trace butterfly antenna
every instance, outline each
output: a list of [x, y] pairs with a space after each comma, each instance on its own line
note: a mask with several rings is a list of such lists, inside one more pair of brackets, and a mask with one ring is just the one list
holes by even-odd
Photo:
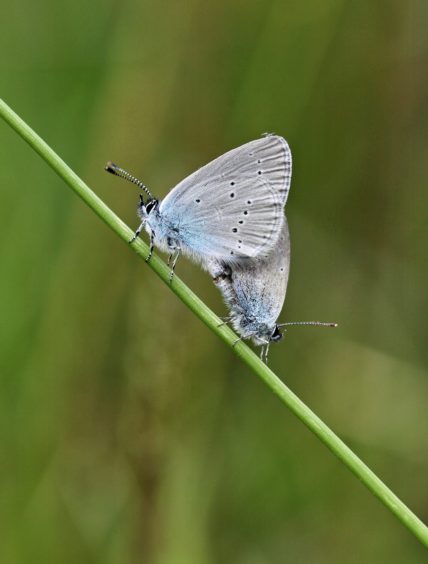
[[278, 323], [278, 327], [288, 326], [295, 325], [319, 326], [328, 327], [337, 327], [338, 325], [337, 323], [333, 322], [308, 321], [304, 321], [300, 322], [290, 322], [279, 324]]
[[152, 195], [146, 185], [145, 185], [139, 180], [126, 171], [110, 161], [106, 164], [105, 169], [106, 171], [112, 174], [122, 178], [136, 185], [141, 189], [147, 193], [151, 200], [155, 198]]

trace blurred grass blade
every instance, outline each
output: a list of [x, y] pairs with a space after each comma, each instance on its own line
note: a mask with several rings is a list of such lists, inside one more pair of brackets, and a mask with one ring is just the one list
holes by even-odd
[[[420, 519], [390, 490], [334, 432], [293, 393], [252, 351], [248, 346], [240, 341], [235, 348], [233, 344], [237, 337], [227, 326], [220, 326], [221, 321], [176, 275], [170, 284], [169, 279], [169, 268], [154, 254], [149, 265], [170, 288], [199, 318], [236, 353], [258, 377], [262, 379], [281, 400], [367, 487], [422, 543], [428, 546], [428, 529]], [[133, 231], [107, 207], [104, 203], [33, 130], [0, 99], [0, 115], [55, 171], [69, 186], [119, 237], [128, 242], [133, 235]], [[132, 245], [133, 250], [144, 259], [148, 253], [148, 247], [141, 239], [137, 239]]]

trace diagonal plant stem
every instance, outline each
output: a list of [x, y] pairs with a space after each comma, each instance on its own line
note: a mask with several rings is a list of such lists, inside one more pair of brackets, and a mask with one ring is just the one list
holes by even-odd
[[[234, 347], [232, 347], [238, 336], [226, 325], [221, 325], [221, 321], [176, 275], [170, 283], [169, 278], [170, 269], [154, 254], [149, 265], [156, 273], [187, 306], [219, 337], [230, 347], [233, 351], [277, 396], [367, 487], [422, 543], [428, 547], [428, 528], [331, 429], [307, 406], [266, 366], [250, 348], [241, 341]], [[54, 170], [85, 203], [127, 244], [134, 232], [117, 216], [105, 204], [70, 168], [4, 101], [0, 99], [0, 115]], [[136, 239], [131, 248], [142, 258], [147, 258], [149, 247], [140, 239]]]

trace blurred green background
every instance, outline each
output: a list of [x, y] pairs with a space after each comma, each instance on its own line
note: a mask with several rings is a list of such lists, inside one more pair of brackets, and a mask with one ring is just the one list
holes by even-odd
[[[426, 184], [428, 155], [427, 118], [428, 6], [426, 2], [328, 0], [324, 1], [177, 1], [3, 2], [0, 43], [1, 95], [131, 227], [136, 228], [137, 190], [102, 171], [110, 158], [143, 179], [159, 197], [187, 174], [227, 150], [270, 131], [286, 136], [294, 155], [294, 174], [287, 210], [292, 240], [292, 269], [282, 320], [322, 319], [339, 321], [338, 330], [291, 328], [283, 342], [271, 348], [270, 363], [275, 372], [337, 432], [421, 518], [428, 519], [427, 378], [427, 289], [428, 199]], [[152, 564], [415, 563], [426, 561], [423, 547], [270, 392], [67, 187], [6, 124], [0, 123], [1, 232], [0, 563]], [[177, 272], [219, 315], [226, 311], [209, 277], [183, 258]]]

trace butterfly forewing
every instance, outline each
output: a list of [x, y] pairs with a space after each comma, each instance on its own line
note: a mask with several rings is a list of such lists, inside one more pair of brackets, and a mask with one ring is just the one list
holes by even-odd
[[237, 148], [214, 160], [185, 179], [176, 186], [161, 203], [160, 212], [172, 227], [179, 229], [184, 244], [190, 244], [197, 253], [225, 260], [231, 260], [249, 257], [255, 257], [273, 247], [278, 237], [283, 224], [283, 210], [288, 194], [291, 178], [291, 154], [287, 144], [281, 137], [270, 135]]

